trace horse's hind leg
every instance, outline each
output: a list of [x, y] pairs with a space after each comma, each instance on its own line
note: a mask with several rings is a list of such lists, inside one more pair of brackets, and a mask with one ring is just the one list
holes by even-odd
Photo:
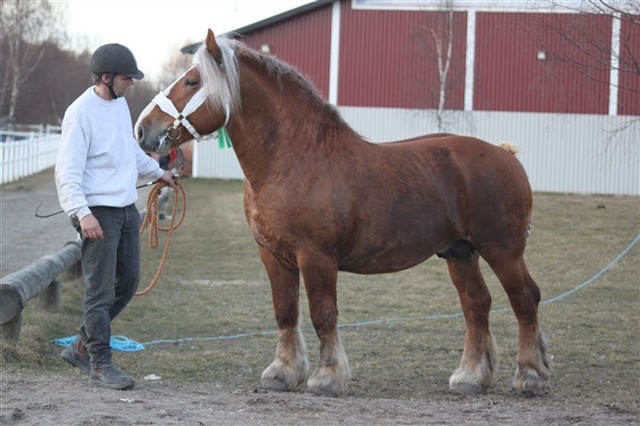
[[459, 367], [450, 378], [449, 384], [451, 392], [467, 395], [473, 395], [484, 391], [494, 383], [496, 364], [496, 349], [495, 342], [489, 328], [489, 313], [491, 306], [491, 297], [483, 278], [479, 266], [479, 257], [476, 253], [463, 258], [447, 258], [447, 264], [451, 278], [458, 292], [466, 324], [466, 335], [463, 355]]
[[539, 288], [530, 275], [522, 255], [515, 260], [507, 253], [492, 253], [488, 256], [483, 255], [499, 279], [508, 296], [519, 325], [519, 342], [517, 358], [517, 367], [513, 382], [515, 392], [523, 396], [537, 396], [545, 394], [548, 389], [548, 381], [550, 373], [550, 362], [546, 353], [546, 348], [538, 322], [538, 306], [541, 298]]
[[261, 248], [260, 253], [270, 279], [271, 285], [273, 305], [278, 328], [278, 339], [275, 360], [262, 372], [261, 387], [265, 389], [283, 391], [290, 391], [296, 389], [307, 377], [309, 368], [305, 343], [299, 327], [299, 271], [295, 269], [290, 269], [283, 266], [265, 249]]

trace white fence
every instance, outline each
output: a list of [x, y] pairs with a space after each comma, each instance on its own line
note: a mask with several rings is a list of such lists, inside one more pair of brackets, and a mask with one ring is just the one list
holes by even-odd
[[[446, 132], [478, 137], [495, 144], [508, 140], [519, 148], [518, 157], [527, 171], [533, 190], [539, 192], [595, 194], [640, 195], [640, 118], [619, 116], [497, 112], [475, 111], [471, 112], [455, 111], [446, 118]], [[403, 139], [425, 134], [438, 132], [433, 117], [433, 111], [383, 108], [338, 107], [344, 119], [362, 136], [373, 142], [379, 142]], [[216, 143], [194, 144], [194, 177], [232, 179], [243, 179], [243, 174], [232, 149], [219, 150]]]
[[0, 154], [1, 176], [0, 184], [8, 183], [42, 171], [55, 165], [60, 139], [59, 127], [49, 126], [41, 126], [38, 131], [24, 132], [18, 132], [0, 131]]

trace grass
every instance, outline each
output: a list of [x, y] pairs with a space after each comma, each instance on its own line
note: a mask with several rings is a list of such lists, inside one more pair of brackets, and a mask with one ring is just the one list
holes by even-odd
[[[229, 391], [257, 388], [262, 370], [272, 361], [275, 350], [275, 327], [268, 281], [242, 211], [242, 186], [241, 182], [191, 179], [184, 182], [187, 191], [188, 207], [186, 222], [175, 232], [170, 257], [158, 286], [147, 296], [135, 298], [113, 325], [113, 333], [127, 336], [139, 342], [186, 339], [180, 342], [148, 345], [145, 351], [115, 354], [118, 365], [135, 376], [155, 374], [173, 383], [203, 383]], [[341, 331], [354, 376], [349, 395], [376, 398], [453, 398], [446, 392], [448, 379], [460, 360], [464, 338], [463, 318], [429, 319], [435, 315], [458, 313], [461, 308], [443, 261], [433, 258], [414, 268], [395, 274], [364, 276], [339, 273], [339, 304], [341, 325], [347, 325]], [[585, 398], [593, 403], [640, 408], [637, 390], [640, 368], [640, 243], [598, 280], [574, 294], [540, 308], [540, 318], [554, 362], [551, 393], [569, 398]], [[532, 275], [541, 287], [544, 300], [566, 293], [594, 275], [630, 244], [640, 230], [640, 198], [631, 197], [535, 194], [533, 225], [526, 256]], [[22, 336], [18, 344], [2, 342], [2, 371], [22, 369], [73, 374], [58, 358], [59, 348], [51, 343], [52, 339], [71, 335], [81, 319], [83, 291], [81, 280], [65, 281], [60, 310], [54, 314], [40, 312], [33, 302], [23, 312]], [[509, 397], [517, 346], [517, 324], [511, 311], [492, 314], [492, 329], [501, 351], [497, 385], [485, 398]], [[310, 323], [304, 290], [301, 300], [303, 326], [312, 365], [317, 361], [317, 344]], [[151, 253], [143, 238], [142, 287], [151, 281], [159, 261], [159, 253]], [[508, 300], [489, 268], [483, 266], [495, 309], [508, 307]], [[217, 337], [263, 332], [268, 334], [229, 339]]]

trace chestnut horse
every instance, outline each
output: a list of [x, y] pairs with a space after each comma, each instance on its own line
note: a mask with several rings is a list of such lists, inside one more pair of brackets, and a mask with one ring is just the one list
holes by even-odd
[[[461, 363], [449, 380], [450, 391], [467, 395], [482, 392], [493, 384], [496, 370], [496, 346], [489, 328], [491, 297], [479, 269], [479, 256], [489, 264], [506, 291], [519, 325], [519, 343], [513, 387], [518, 394], [529, 396], [546, 393], [550, 367], [537, 316], [541, 292], [529, 273], [523, 257], [532, 208], [532, 194], [526, 173], [511, 151], [473, 138], [444, 134], [430, 135], [393, 143], [375, 144], [363, 140], [295, 69], [273, 58], [252, 50], [236, 40], [215, 37], [210, 29], [205, 42], [195, 54], [192, 67], [169, 87], [157, 95], [141, 115], [134, 131], [143, 150], [165, 153], [173, 146], [219, 132], [218, 137], [229, 135], [244, 175], [244, 210], [269, 278], [278, 333], [275, 360], [262, 372], [261, 385], [264, 389], [290, 391], [306, 382], [308, 392], [333, 396], [345, 394], [351, 375], [347, 357], [338, 332], [337, 283], [338, 270], [364, 274], [394, 272], [409, 268], [436, 254], [446, 260], [450, 276], [458, 292], [466, 324], [466, 338]], [[307, 293], [311, 317], [319, 342], [319, 365], [310, 376], [305, 343], [299, 325], [299, 288], [301, 275]]]

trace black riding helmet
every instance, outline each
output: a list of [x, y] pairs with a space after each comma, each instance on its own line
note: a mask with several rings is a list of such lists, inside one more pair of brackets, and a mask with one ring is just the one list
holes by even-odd
[[91, 70], [93, 74], [100, 76], [104, 73], [110, 73], [110, 83], [107, 85], [112, 96], [115, 100], [117, 97], [114, 92], [112, 86], [113, 78], [115, 74], [123, 74], [139, 80], [144, 78], [144, 73], [137, 68], [137, 63], [133, 54], [128, 48], [120, 44], [114, 43], [110, 43], [99, 47], [93, 54], [91, 60]]

